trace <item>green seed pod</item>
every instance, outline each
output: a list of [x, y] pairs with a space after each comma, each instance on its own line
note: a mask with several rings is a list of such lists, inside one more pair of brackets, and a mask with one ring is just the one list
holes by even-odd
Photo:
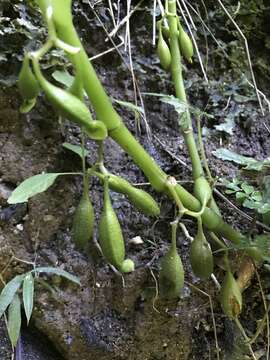
[[177, 252], [176, 247], [172, 244], [170, 248], [166, 254], [163, 258], [161, 262], [161, 268], [159, 276], [160, 294], [161, 297], [171, 299], [179, 297], [184, 284], [184, 272], [182, 262], [180, 257]]
[[126, 180], [119, 176], [118, 176], [111, 174], [110, 174], [108, 182], [109, 184], [109, 188], [114, 191], [126, 195], [132, 185]]
[[187, 33], [185, 32], [181, 26], [179, 28], [179, 38], [180, 50], [182, 54], [188, 62], [192, 63], [192, 58], [194, 54], [193, 45], [191, 40]]
[[21, 70], [19, 74], [18, 83], [19, 90], [22, 97], [26, 100], [32, 100], [36, 98], [38, 96], [39, 92], [39, 85], [31, 69], [29, 60], [28, 56], [25, 56]]
[[75, 213], [73, 221], [73, 227], [72, 231], [75, 244], [79, 249], [86, 249], [87, 245], [92, 238], [93, 234], [94, 222], [94, 212], [92, 204], [89, 198], [88, 191], [84, 190], [83, 194]]
[[162, 32], [161, 26], [160, 25], [159, 34], [158, 45], [157, 50], [160, 62], [164, 70], [168, 70], [170, 68], [171, 62], [171, 55], [170, 50], [166, 42], [163, 37]]
[[104, 124], [100, 121], [93, 121], [91, 114], [89, 110], [85, 104], [79, 99], [75, 96], [64, 90], [49, 83], [43, 76], [37, 63], [34, 61], [34, 68], [36, 76], [42, 88], [49, 100], [56, 109], [64, 116], [68, 119], [82, 126], [84, 130], [91, 139], [98, 140], [104, 140], [107, 135], [107, 130]]
[[140, 211], [146, 215], [151, 216], [159, 216], [160, 212], [159, 206], [152, 196], [145, 191], [134, 187], [126, 180], [118, 176], [110, 174], [109, 179], [109, 188], [114, 191], [120, 193], [124, 194], [133, 205]]
[[116, 214], [113, 209], [109, 193], [108, 178], [106, 178], [104, 184], [104, 203], [99, 226], [99, 241], [103, 254], [108, 262], [114, 266], [120, 271], [127, 272], [133, 271], [134, 267], [134, 263], [130, 259], [124, 260], [125, 256], [125, 250], [124, 241], [120, 225]]
[[231, 272], [232, 271], [227, 271], [221, 287], [220, 296], [221, 305], [224, 312], [230, 319], [236, 318], [241, 313], [242, 307], [242, 295], [239, 287]]
[[146, 215], [151, 216], [159, 216], [160, 212], [160, 209], [157, 203], [150, 194], [149, 194], [143, 190], [134, 188], [135, 187], [131, 187], [128, 192], [127, 196], [130, 202], [140, 211]]
[[207, 180], [202, 176], [198, 178], [197, 178], [194, 183], [194, 194], [199, 201], [201, 202], [202, 206], [206, 206], [211, 198], [212, 194], [212, 190]]
[[190, 252], [190, 260], [192, 268], [194, 274], [202, 279], [208, 279], [213, 272], [214, 263], [213, 265], [213, 257], [212, 252], [210, 246], [205, 237], [203, 232], [201, 220], [198, 223], [198, 230], [196, 235], [191, 245]]
[[168, 251], [161, 261], [161, 268], [159, 278], [160, 296], [169, 299], [173, 299], [179, 297], [182, 288], [184, 284], [184, 272], [182, 262], [180, 257], [177, 252], [176, 239], [176, 234], [177, 230], [178, 222], [171, 223], [172, 229], [172, 240], [171, 245]]

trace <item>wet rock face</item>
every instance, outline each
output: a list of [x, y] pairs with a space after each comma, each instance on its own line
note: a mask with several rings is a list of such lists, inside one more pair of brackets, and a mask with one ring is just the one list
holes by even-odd
[[[59, 178], [54, 186], [44, 193], [30, 199], [28, 204], [7, 205], [7, 195], [25, 178], [43, 172], [68, 172], [81, 171], [81, 163], [78, 157], [62, 148], [62, 142], [80, 143], [79, 128], [68, 123], [59, 126], [57, 116], [42, 96], [37, 107], [28, 115], [20, 115], [18, 111], [20, 100], [14, 85], [23, 53], [23, 44], [35, 49], [36, 44], [27, 36], [29, 28], [16, 39], [16, 32], [2, 38], [6, 43], [15, 40], [11, 53], [5, 48], [6, 59], [1, 76], [0, 105], [0, 258], [1, 270], [13, 256], [40, 265], [59, 266], [81, 278], [81, 287], [55, 277], [42, 277], [50, 287], [38, 282], [35, 288], [35, 310], [30, 324], [31, 334], [24, 330], [22, 338], [22, 359], [38, 360], [145, 359], [189, 359], [208, 358], [209, 350], [214, 357], [215, 349], [214, 338], [207, 297], [190, 290], [187, 285], [179, 303], [160, 303], [156, 298], [156, 281], [159, 259], [166, 251], [170, 237], [169, 223], [174, 215], [173, 205], [163, 196], [152, 194], [161, 204], [161, 216], [158, 222], [137, 212], [122, 195], [112, 193], [113, 203], [124, 231], [128, 255], [136, 262], [136, 271], [122, 278], [112, 272], [104, 262], [92, 243], [88, 253], [80, 253], [74, 247], [71, 237], [72, 217], [81, 195], [82, 183], [80, 176]], [[183, 141], [179, 136], [177, 117], [167, 105], [159, 103], [156, 98], [148, 97], [145, 102], [148, 122], [153, 135], [149, 141], [143, 124], [140, 141], [166, 172], [182, 180], [191, 179], [191, 173], [175, 160], [170, 157], [160, 142], [183, 161], [189, 163]], [[169, 76], [161, 70], [151, 43], [151, 16], [149, 8], [142, 8], [131, 21], [134, 69], [137, 76], [141, 91], [172, 93]], [[112, 97], [121, 100], [133, 101], [133, 88], [130, 74], [117, 54], [113, 52], [96, 60], [94, 64], [104, 85]], [[107, 47], [102, 29], [86, 2], [74, 1], [75, 23], [91, 56], [100, 53]], [[236, 146], [238, 151], [252, 156], [256, 153], [262, 159], [269, 151], [262, 124], [252, 125], [248, 138], [241, 124], [236, 125], [236, 131], [229, 141]], [[113, 141], [107, 139], [105, 145], [105, 160], [109, 170], [121, 175], [136, 183], [146, 182], [142, 173]], [[208, 95], [202, 89], [203, 81], [199, 74], [199, 67], [195, 66], [193, 72], [185, 67], [185, 72], [189, 77], [187, 85], [192, 102], [205, 106]], [[37, 12], [25, 8], [21, 1], [17, 1], [16, 7], [11, 7], [10, 2], [4, 1], [3, 10], [15, 21], [18, 16], [27, 20], [34, 18], [35, 26], [39, 28]], [[208, 155], [216, 175], [235, 173], [236, 169], [212, 157], [211, 150], [218, 146], [220, 137], [210, 135]], [[188, 257], [189, 242], [179, 233], [178, 243], [186, 273], [186, 281], [197, 282], [191, 273]], [[90, 190], [97, 221], [102, 207], [102, 186], [93, 178]], [[30, 269], [30, 265], [13, 259], [2, 275], [7, 280]], [[118, 108], [128, 127], [135, 134], [137, 129], [133, 114]], [[10, 358], [10, 351], [6, 336], [1, 336], [0, 359], [6, 360]], [[87, 160], [89, 166], [95, 161], [97, 145], [87, 140], [88, 155]], [[107, 10], [101, 5], [98, 9], [103, 23], [111, 25]], [[40, 337], [46, 338], [48, 347], [56, 347], [46, 354], [45, 347], [38, 347]], [[128, 245], [128, 240], [139, 235], [144, 243], [137, 246]], [[221, 345], [223, 318], [217, 305], [215, 312], [218, 316]], [[213, 288], [208, 282], [204, 289], [215, 297]], [[191, 223], [187, 222], [191, 234], [195, 231]], [[128, 61], [128, 55], [120, 48], [122, 56]], [[37, 35], [39, 41], [42, 37], [42, 30]], [[7, 62], [12, 58], [16, 60], [12, 64]], [[3, 323], [0, 332], [5, 332]]]

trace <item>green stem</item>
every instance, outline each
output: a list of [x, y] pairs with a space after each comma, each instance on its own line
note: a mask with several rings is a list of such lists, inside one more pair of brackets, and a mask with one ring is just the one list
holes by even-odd
[[[171, 69], [171, 74], [175, 89], [176, 97], [181, 101], [188, 105], [184, 84], [182, 73], [181, 57], [179, 45], [178, 24], [179, 21], [177, 15], [176, 0], [168, 0], [168, 13], [169, 11], [168, 19], [170, 35], [170, 49], [172, 58]], [[192, 172], [194, 180], [203, 175], [203, 170], [194, 137], [190, 113], [188, 107], [180, 120], [179, 120], [181, 129], [183, 134], [186, 145], [188, 150], [192, 165]]]
[[176, 251], [177, 247], [176, 239], [177, 229], [179, 221], [179, 219], [174, 220], [176, 221], [171, 222], [172, 234], [171, 244], [172, 248]]
[[202, 136], [201, 120], [199, 115], [198, 117], [197, 115], [197, 124], [198, 138], [198, 142], [202, 160], [204, 165], [205, 170], [207, 175], [208, 181], [210, 184], [212, 186], [214, 182], [211, 172], [209, 168], [207, 158], [205, 152]]
[[83, 180], [83, 184], [84, 192], [85, 192], [87, 188], [87, 194], [88, 192], [88, 177], [86, 172], [86, 168], [85, 151], [85, 137], [84, 133], [81, 133], [81, 139], [82, 157], [82, 162]]
[[[51, 0], [54, 12], [54, 20], [58, 37], [63, 41], [75, 47], [80, 47], [80, 51], [78, 54], [69, 56], [75, 68], [82, 71], [84, 86], [88, 96], [95, 110], [98, 119], [104, 122], [109, 131], [109, 135], [118, 143], [120, 147], [128, 153], [134, 161], [142, 170], [152, 185], [157, 191], [166, 192], [166, 186], [167, 176], [159, 167], [154, 160], [137, 141], [125, 126], [112, 104], [97, 76], [80, 41], [72, 22], [71, 7], [71, 0]], [[238, 243], [242, 240], [243, 235], [224, 222], [221, 217], [208, 208], [206, 208], [202, 216], [203, 223], [212, 231], [227, 238], [233, 242]], [[184, 206], [190, 210], [197, 212], [201, 209], [201, 205], [199, 201], [181, 186], [177, 185], [175, 189]]]

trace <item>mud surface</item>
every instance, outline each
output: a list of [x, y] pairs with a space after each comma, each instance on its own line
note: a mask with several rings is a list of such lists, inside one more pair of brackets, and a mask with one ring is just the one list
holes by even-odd
[[[186, 284], [179, 302], [162, 302], [156, 298], [156, 280], [161, 256], [166, 252], [171, 237], [169, 222], [174, 218], [174, 207], [166, 197], [152, 192], [161, 206], [160, 219], [147, 218], [136, 211], [122, 195], [112, 193], [113, 202], [123, 229], [128, 257], [136, 262], [136, 271], [122, 278], [111, 270], [102, 259], [93, 245], [88, 253], [77, 252], [71, 238], [72, 218], [82, 190], [81, 176], [60, 176], [54, 186], [44, 193], [31, 198], [27, 204], [8, 205], [6, 201], [9, 194], [23, 179], [42, 172], [81, 172], [81, 162], [77, 156], [62, 147], [62, 142], [80, 143], [80, 133], [78, 128], [66, 122], [60, 128], [56, 114], [42, 96], [30, 115], [19, 115], [20, 97], [13, 83], [18, 73], [24, 46], [35, 47], [35, 42], [26, 38], [21, 34], [19, 38], [11, 37], [17, 43], [13, 55], [6, 53], [12, 62], [3, 62], [0, 96], [0, 227], [0, 271], [5, 270], [2, 275], [7, 281], [15, 275], [31, 269], [31, 265], [15, 259], [6, 267], [13, 255], [22, 260], [35, 263], [39, 266], [57, 266], [78, 276], [82, 283], [81, 287], [54, 276], [42, 276], [42, 281], [36, 284], [34, 313], [28, 330], [24, 329], [22, 335], [21, 360], [89, 360], [93, 359], [168, 360], [216, 359], [215, 328], [222, 358], [230, 360], [250, 358], [235, 325], [224, 317], [218, 302], [217, 291], [212, 282], [202, 282], [192, 274], [189, 258], [189, 242], [179, 230], [177, 242], [186, 273]], [[221, 145], [244, 155], [263, 159], [270, 155], [269, 135], [263, 123], [269, 124], [269, 117], [260, 114], [256, 100], [247, 87], [241, 87], [238, 72], [234, 73], [228, 60], [220, 60], [220, 55], [215, 53], [210, 40], [210, 49], [213, 53], [213, 63], [209, 63], [210, 84], [206, 85], [202, 77], [197, 59], [193, 68], [185, 65], [184, 74], [191, 103], [216, 117], [203, 119], [207, 157], [214, 176], [238, 176], [239, 168], [231, 163], [221, 161], [212, 155], [212, 151]], [[143, 96], [148, 124], [153, 135], [149, 139], [142, 121], [139, 133], [133, 114], [116, 105], [126, 124], [164, 171], [182, 181], [188, 189], [192, 189], [190, 166], [183, 139], [179, 134], [177, 116], [171, 107], [160, 102], [157, 97]], [[143, 7], [131, 18], [133, 65], [141, 92], [172, 93], [173, 89], [168, 75], [161, 70], [151, 42], [151, 12]], [[94, 65], [110, 96], [118, 100], [134, 101], [133, 88], [130, 73], [117, 53], [113, 52], [94, 61]], [[101, 26], [85, 1], [82, 5], [74, 1], [75, 21], [91, 57], [110, 47], [104, 40], [105, 36]], [[146, 181], [142, 173], [110, 138], [105, 144], [105, 163], [109, 170], [121, 175], [134, 183], [142, 183]], [[250, 337], [256, 330], [256, 321], [262, 318], [264, 313], [258, 284], [255, 279], [246, 296], [242, 319]], [[216, 199], [224, 215], [231, 224], [246, 231], [250, 230], [250, 223], [231, 210], [224, 202]], [[102, 207], [102, 187], [94, 178], [91, 183], [91, 196], [97, 220]], [[235, 114], [235, 125], [231, 137], [214, 129], [230, 111]], [[0, 360], [10, 360], [10, 350], [3, 322], [0, 328]], [[223, 82], [239, 84], [238, 94], [251, 97], [246, 104], [242, 98], [223, 94], [228, 89]], [[86, 146], [89, 152], [86, 163], [90, 166], [97, 159], [96, 144], [88, 140]], [[4, 1], [2, 5], [6, 13], [14, 20], [23, 13]], [[109, 15], [103, 6], [97, 6], [102, 23], [111, 27]], [[264, 333], [254, 347], [258, 354], [265, 350]], [[141, 236], [143, 244], [134, 246], [128, 241], [136, 236]], [[265, 292], [270, 287], [267, 274], [261, 273]], [[208, 293], [212, 297], [216, 324], [214, 328]], [[196, 226], [189, 220], [184, 221], [193, 236]], [[224, 274], [217, 265], [216, 275], [220, 281]], [[47, 60], [48, 75], [55, 69]], [[121, 54], [127, 62], [129, 56], [120, 48]], [[25, 18], [38, 14], [32, 9]], [[2, 40], [9, 42], [11, 35], [4, 35]], [[41, 30], [36, 36], [41, 39], [43, 34]], [[61, 55], [54, 62], [62, 63]], [[262, 90], [267, 91], [261, 78]], [[215, 74], [214, 62], [219, 72]], [[145, 184], [143, 189], [152, 190]]]

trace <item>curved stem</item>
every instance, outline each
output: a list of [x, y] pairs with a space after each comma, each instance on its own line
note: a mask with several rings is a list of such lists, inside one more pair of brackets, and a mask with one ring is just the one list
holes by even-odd
[[[97, 115], [98, 119], [104, 122], [109, 131], [109, 134], [119, 145], [124, 150], [130, 155], [136, 164], [140, 167], [155, 189], [161, 192], [167, 192], [166, 184], [167, 176], [160, 168], [154, 160], [137, 141], [124, 125], [120, 117], [114, 108], [101, 83], [100, 82], [94, 69], [90, 62], [73, 25], [70, 5], [71, 1], [61, 0], [50, 0], [54, 11], [54, 21], [58, 37], [63, 41], [75, 47], [80, 47], [80, 52], [74, 55], [70, 54], [68, 55], [74, 66], [82, 72], [84, 87]], [[221, 217], [207, 207], [202, 215], [203, 223], [212, 231], [238, 244], [242, 240], [243, 235], [224, 222]], [[201, 208], [200, 202], [179, 184], [174, 188], [184, 207], [192, 211], [198, 212]]]
[[187, 108], [186, 110], [179, 120], [179, 124], [183, 134], [186, 145], [187, 146], [192, 165], [192, 172], [194, 180], [203, 175], [203, 170], [194, 137], [190, 113], [187, 100], [184, 84], [182, 73], [181, 57], [179, 45], [179, 20], [177, 16], [176, 0], [168, 0], [168, 11], [167, 15], [169, 24], [170, 40], [170, 49], [172, 58], [171, 69], [171, 73], [175, 89], [176, 97], [181, 101], [187, 104]]

